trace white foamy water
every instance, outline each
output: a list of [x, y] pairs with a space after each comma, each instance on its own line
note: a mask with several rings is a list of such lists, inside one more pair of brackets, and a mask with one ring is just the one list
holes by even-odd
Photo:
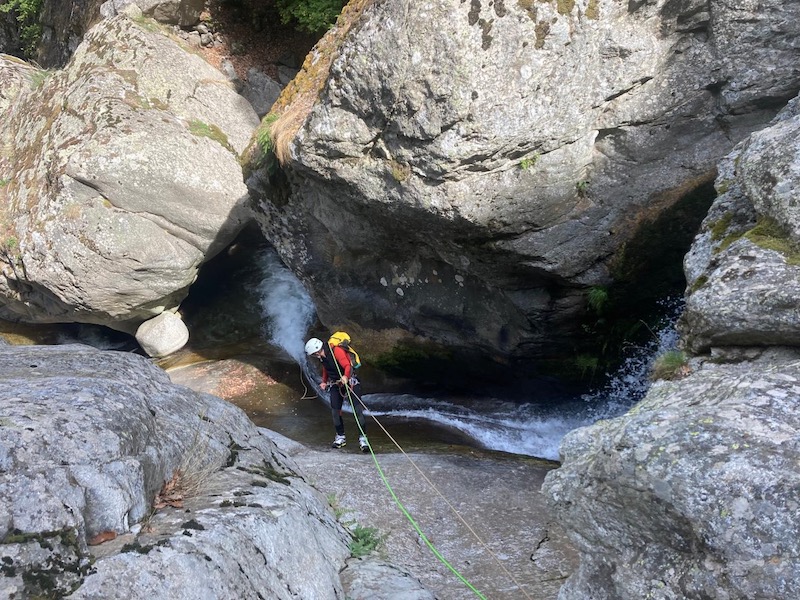
[[[623, 414], [644, 396], [649, 386], [648, 374], [657, 355], [675, 347], [677, 336], [674, 325], [681, 308], [678, 301], [665, 301], [664, 310], [671, 317], [664, 328], [654, 333], [651, 342], [632, 351], [621, 367], [598, 390], [569, 401], [556, 404], [535, 402], [522, 403], [493, 398], [452, 399], [426, 398], [405, 394], [366, 394], [363, 399], [369, 413], [383, 421], [424, 421], [448, 430], [457, 430], [481, 448], [557, 460], [560, 440], [571, 430]], [[261, 261], [264, 279], [259, 287], [264, 318], [268, 320], [269, 338], [284, 349], [300, 364], [310, 381], [318, 380], [316, 366], [310, 368], [303, 349], [307, 331], [314, 318], [315, 309], [312, 301], [302, 285], [280, 261], [274, 252], [265, 252]]]
[[302, 284], [280, 260], [274, 250], [262, 250], [256, 258], [264, 277], [258, 287], [261, 308], [267, 330], [264, 332], [270, 341], [282, 348], [301, 365], [305, 364], [304, 337], [315, 316], [315, 308], [312, 300]]
[[674, 325], [683, 305], [677, 300], [668, 300], [663, 304], [668, 317], [663, 328], [655, 332], [651, 341], [644, 346], [633, 348], [628, 357], [603, 386], [572, 401], [546, 404], [537, 402], [519, 403], [493, 399], [474, 399], [467, 404], [409, 396], [365, 395], [364, 401], [374, 416], [408, 420], [424, 419], [450, 429], [455, 429], [471, 438], [482, 448], [557, 460], [560, 441], [571, 430], [591, 424], [601, 419], [608, 419], [622, 415], [645, 395], [650, 385], [649, 374], [655, 357], [677, 346], [678, 335]]

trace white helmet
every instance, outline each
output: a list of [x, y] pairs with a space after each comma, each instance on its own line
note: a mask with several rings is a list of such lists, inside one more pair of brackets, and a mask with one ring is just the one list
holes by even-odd
[[323, 343], [320, 339], [316, 338], [311, 338], [306, 342], [305, 347], [305, 351], [307, 355], [311, 355], [317, 352], [323, 348]]

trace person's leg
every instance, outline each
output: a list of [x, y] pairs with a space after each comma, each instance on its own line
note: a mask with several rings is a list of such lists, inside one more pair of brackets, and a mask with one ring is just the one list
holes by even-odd
[[332, 416], [335, 429], [337, 435], [343, 436], [345, 435], [344, 424], [341, 414], [341, 410], [343, 402], [342, 396], [337, 385], [333, 385], [329, 388], [330, 392], [330, 399]]
[[361, 400], [361, 387], [358, 381], [351, 389], [352, 406], [354, 411], [355, 416], [360, 427], [359, 446], [362, 452], [369, 452], [370, 448], [366, 434], [366, 421]]

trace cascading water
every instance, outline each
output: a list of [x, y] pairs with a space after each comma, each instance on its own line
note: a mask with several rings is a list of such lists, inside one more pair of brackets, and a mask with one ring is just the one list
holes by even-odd
[[312, 300], [302, 284], [282, 262], [275, 251], [271, 249], [264, 249], [257, 254], [256, 261], [262, 273], [262, 280], [258, 287], [259, 301], [264, 322], [264, 335], [274, 344], [280, 347], [299, 364], [308, 382], [315, 382], [320, 378], [310, 369], [304, 350], [305, 336], [315, 317], [315, 308]]
[[[455, 431], [478, 447], [554, 460], [558, 459], [558, 446], [564, 435], [573, 429], [622, 414], [643, 397], [649, 386], [648, 374], [655, 358], [660, 354], [675, 347], [678, 337], [674, 326], [681, 309], [680, 302], [670, 300], [663, 307], [669, 318], [648, 344], [634, 349], [617, 372], [598, 390], [566, 402], [544, 404], [535, 402], [522, 403], [493, 398], [426, 398], [403, 394], [367, 394], [362, 398], [368, 409], [367, 414], [377, 416], [389, 430], [392, 423], [423, 422], [437, 427], [444, 432]], [[313, 321], [315, 310], [311, 299], [301, 284], [272, 251], [265, 251], [259, 259], [264, 277], [259, 289], [262, 310], [270, 340], [282, 348], [298, 362], [309, 381], [318, 381], [319, 377], [310, 367], [303, 348], [307, 330]]]

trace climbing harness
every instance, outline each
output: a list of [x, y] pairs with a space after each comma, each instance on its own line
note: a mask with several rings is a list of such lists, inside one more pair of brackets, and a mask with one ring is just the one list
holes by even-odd
[[[532, 600], [531, 596], [526, 592], [522, 586], [506, 568], [488, 546], [435, 485], [426, 475], [374, 415], [369, 414], [379, 427], [387, 436], [431, 488], [445, 503], [483, 548], [497, 563], [501, 569], [519, 589], [525, 598]], [[468, 581], [456, 568], [452, 566], [427, 537], [395, 493], [378, 461], [370, 443], [368, 445], [369, 451], [380, 477], [395, 503], [425, 544], [439, 561], [446, 567], [481, 600], [487, 600], [485, 596]], [[357, 401], [363, 409], [368, 409], [363, 401], [351, 388], [349, 381], [345, 388], [350, 406], [353, 412], [357, 426], [362, 436], [366, 435], [356, 415], [355, 401]], [[338, 361], [334, 360], [340, 380], [343, 376]]]

